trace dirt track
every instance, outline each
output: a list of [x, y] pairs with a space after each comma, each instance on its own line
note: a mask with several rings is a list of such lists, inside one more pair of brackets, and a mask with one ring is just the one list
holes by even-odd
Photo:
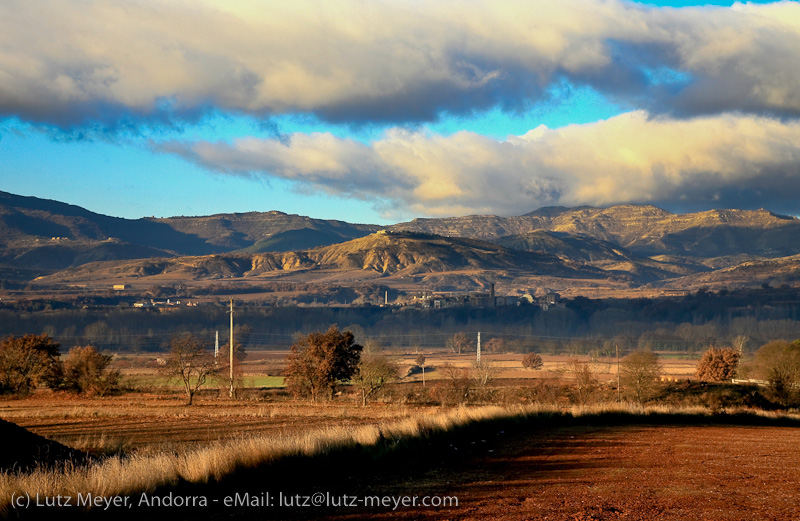
[[399, 509], [393, 512], [363, 511], [349, 513], [339, 509], [330, 519], [424, 519], [483, 520], [487, 519], [608, 520], [705, 520], [800, 519], [800, 429], [786, 427], [702, 426], [676, 426], [584, 427], [562, 428], [524, 434], [498, 434], [497, 440], [487, 440], [483, 454], [470, 443], [476, 457], [394, 481], [383, 478], [371, 491], [387, 494], [421, 495], [438, 494], [459, 497], [459, 507], [446, 509], [422, 508]]

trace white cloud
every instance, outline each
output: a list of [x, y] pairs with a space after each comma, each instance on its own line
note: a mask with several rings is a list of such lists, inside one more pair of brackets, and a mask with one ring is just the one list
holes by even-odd
[[727, 115], [680, 120], [651, 116], [638, 110], [596, 123], [553, 129], [542, 127], [499, 141], [465, 131], [447, 137], [396, 129], [369, 145], [325, 134], [293, 135], [285, 142], [247, 138], [230, 143], [170, 143], [156, 146], [162, 151], [177, 154], [209, 169], [225, 173], [281, 177], [334, 194], [394, 202], [396, 211], [418, 215], [445, 215], [479, 213], [520, 214], [545, 205], [606, 205], [629, 202], [647, 202], [669, 206], [766, 207], [781, 211], [782, 205], [793, 206], [800, 194], [800, 123], [755, 116]]
[[[0, 115], [15, 115], [24, 119], [67, 127], [98, 123], [112, 126], [128, 119], [191, 118], [209, 108], [260, 115], [310, 111], [325, 119], [340, 121], [418, 121], [434, 119], [439, 112], [466, 113], [496, 105], [523, 107], [541, 97], [549, 85], [564, 79], [590, 86], [653, 112], [674, 112], [688, 115], [735, 110], [796, 116], [800, 113], [800, 5], [789, 1], [766, 5], [737, 4], [730, 8], [654, 8], [616, 0], [560, 0], [468, 2], [454, 0], [397, 2], [393, 1], [340, 0], [336, 2], [176, 1], [141, 0], [136, 2], [7, 0], [0, 4]], [[687, 85], [652, 82], [651, 70], [678, 70], [692, 79]]]

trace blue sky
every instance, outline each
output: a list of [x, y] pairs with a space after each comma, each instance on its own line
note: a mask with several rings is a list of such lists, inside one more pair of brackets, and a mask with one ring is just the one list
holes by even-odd
[[367, 10], [356, 0], [328, 6], [301, 2], [292, 7], [250, 2], [200, 2], [189, 12], [183, 4], [151, 1], [134, 3], [86, 2], [79, 11], [74, 2], [8, 2], [0, 7], [0, 191], [64, 201], [100, 213], [129, 218], [274, 210], [352, 222], [391, 223], [418, 217], [492, 213], [516, 215], [547, 205], [646, 203], [680, 211], [728, 207], [766, 208], [795, 215], [800, 188], [800, 67], [800, 7], [797, 2], [726, 3], [561, 1], [457, 3], [373, 2]]

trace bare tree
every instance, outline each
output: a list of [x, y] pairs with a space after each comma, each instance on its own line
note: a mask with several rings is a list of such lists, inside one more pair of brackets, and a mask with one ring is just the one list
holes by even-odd
[[497, 371], [493, 364], [487, 359], [484, 358], [479, 361], [473, 362], [471, 369], [473, 379], [481, 386], [486, 386], [490, 380], [491, 380], [496, 376]]
[[743, 356], [747, 348], [750, 338], [746, 335], [741, 335], [741, 334], [734, 337], [732, 341], [732, 348], [739, 353], [740, 357]]
[[353, 382], [360, 388], [362, 399], [362, 406], [366, 406], [369, 397], [377, 393], [389, 383], [398, 378], [398, 370], [397, 365], [393, 362], [376, 346], [367, 343], [362, 352], [356, 373], [353, 377]]
[[425, 385], [425, 369], [426, 357], [421, 353], [416, 357], [415, 361], [416, 365], [420, 367], [422, 371], [422, 381], [424, 387]]
[[173, 338], [170, 343], [171, 349], [160, 371], [166, 376], [180, 379], [184, 386], [188, 405], [192, 405], [194, 395], [206, 383], [207, 379], [216, 373], [216, 367], [213, 353], [209, 350], [206, 342], [198, 336], [191, 334], [184, 334]]
[[460, 332], [455, 334], [452, 338], [448, 340], [447, 347], [454, 353], [460, 354], [464, 352], [474, 350], [475, 348], [473, 343], [465, 333]]
[[637, 351], [625, 356], [622, 360], [620, 369], [621, 377], [621, 384], [630, 392], [637, 402], [642, 403], [651, 398], [657, 388], [657, 382], [661, 374], [661, 368], [657, 354], [649, 351]]
[[576, 402], [581, 405], [585, 405], [594, 393], [597, 386], [597, 380], [594, 373], [591, 368], [589, 363], [576, 359], [572, 359], [567, 362], [567, 371], [574, 381], [574, 387]]
[[493, 353], [500, 353], [508, 351], [508, 344], [506, 340], [499, 337], [495, 337], [488, 340], [485, 344], [485, 351]]

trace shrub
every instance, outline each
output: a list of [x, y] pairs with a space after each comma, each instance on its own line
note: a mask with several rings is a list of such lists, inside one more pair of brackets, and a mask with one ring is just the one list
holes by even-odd
[[596, 377], [589, 364], [589, 363], [581, 361], [577, 359], [572, 359], [567, 364], [567, 372], [573, 378], [574, 384], [572, 389], [573, 393], [573, 401], [580, 405], [585, 405], [592, 397], [597, 388], [598, 383]]
[[444, 378], [436, 386], [432, 394], [433, 397], [443, 404], [461, 404], [467, 402], [473, 390], [473, 385], [474, 381], [470, 376], [470, 372], [468, 368], [462, 368], [453, 366], [446, 362], [439, 370]]
[[768, 382], [775, 398], [781, 405], [788, 406], [795, 400], [796, 388], [800, 381], [800, 339], [790, 343], [785, 340], [775, 340], [760, 347], [755, 353], [754, 368], [756, 375]]
[[490, 381], [496, 377], [498, 370], [488, 359], [482, 359], [480, 362], [474, 361], [471, 366], [471, 371], [473, 380], [478, 383], [481, 387], [485, 387]]
[[118, 388], [120, 377], [119, 371], [107, 369], [113, 356], [99, 353], [94, 346], [88, 345], [82, 347], [78, 346], [71, 349], [64, 364], [64, 386], [69, 390], [88, 395], [104, 395]]
[[735, 376], [738, 366], [740, 358], [740, 353], [732, 348], [728, 347], [722, 348], [711, 347], [702, 355], [696, 371], [696, 377], [701, 380], [719, 382], [730, 380]]
[[522, 359], [522, 363], [523, 367], [530, 369], [537, 370], [543, 368], [543, 361], [541, 356], [537, 353], [532, 353], [532, 352], [524, 355]]

